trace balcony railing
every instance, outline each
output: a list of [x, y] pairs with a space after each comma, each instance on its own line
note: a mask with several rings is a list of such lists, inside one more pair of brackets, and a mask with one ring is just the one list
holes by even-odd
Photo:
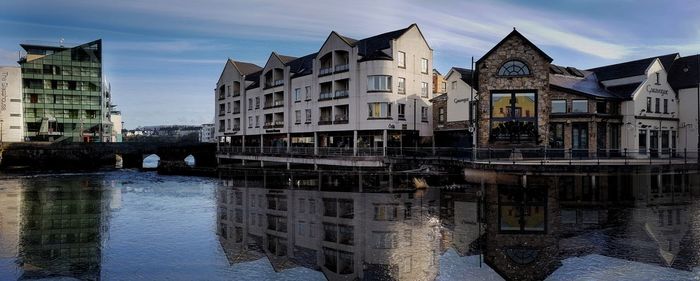
[[508, 149], [435, 147], [359, 147], [355, 150], [351, 147], [262, 147], [258, 146], [242, 148], [221, 146], [218, 152], [220, 154], [235, 155], [239, 154], [248, 155], [272, 154], [277, 155], [292, 155], [298, 157], [317, 157], [350, 156], [366, 157], [368, 156], [412, 159], [421, 158], [439, 161], [457, 161], [469, 163], [511, 165], [650, 165], [689, 164], [696, 165], [699, 161], [698, 150], [688, 150], [666, 149], [667, 154], [660, 153], [660, 150], [643, 150], [609, 149], [602, 150], [537, 148]]
[[284, 80], [277, 80], [273, 81], [272, 87], [273, 86], [277, 86], [282, 85], [284, 84]]
[[240, 113], [240, 109], [234, 109], [233, 112], [233, 114], [239, 114]]
[[335, 72], [340, 72], [349, 70], [349, 64], [342, 64], [340, 65], [336, 65], [335, 68]]
[[343, 115], [339, 116], [336, 116], [334, 120], [333, 124], [347, 124], [349, 123], [349, 119], [347, 115]]
[[326, 67], [324, 68], [320, 68], [319, 71], [319, 76], [323, 76], [328, 75], [333, 73], [333, 68], [331, 67]]
[[333, 98], [333, 93], [331, 92], [323, 92], [319, 94], [319, 100], [329, 100]]
[[329, 125], [333, 124], [332, 119], [331, 121], [329, 117], [328, 119], [325, 119], [319, 120], [318, 125]]
[[240, 126], [234, 126], [232, 130], [235, 131], [240, 131]]
[[284, 121], [282, 120], [280, 121], [276, 121], [273, 123], [273, 127], [283, 127], [284, 125]]
[[282, 100], [276, 100], [275, 102], [274, 100], [273, 106], [275, 107], [279, 107], [284, 106], [284, 101]]
[[240, 91], [234, 91], [233, 93], [233, 97], [237, 97], [240, 96], [241, 92], [240, 94]]
[[348, 90], [336, 90], [335, 92], [335, 96], [334, 96], [336, 99], [341, 98], [345, 98], [349, 96], [349, 94]]

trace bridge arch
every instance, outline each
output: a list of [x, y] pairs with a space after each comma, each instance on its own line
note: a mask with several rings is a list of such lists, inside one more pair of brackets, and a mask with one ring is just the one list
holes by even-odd
[[192, 167], [196, 166], [196, 159], [194, 155], [192, 154], [190, 154], [184, 158], [185, 164], [188, 166]]
[[145, 154], [143, 158], [142, 164], [142, 168], [157, 168], [161, 159], [161, 157], [154, 153], [152, 154]]

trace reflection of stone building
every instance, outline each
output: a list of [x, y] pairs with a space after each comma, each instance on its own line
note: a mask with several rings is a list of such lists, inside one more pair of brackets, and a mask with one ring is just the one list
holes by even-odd
[[18, 180], [7, 180], [6, 178], [0, 186], [0, 258], [12, 258], [16, 256], [18, 252], [17, 248], [19, 243], [20, 212], [19, 212], [22, 202], [22, 193], [20, 189], [21, 185]]
[[[107, 228], [108, 202], [109, 192], [103, 189], [101, 182], [88, 180], [81, 181], [54, 179], [32, 181], [33, 186], [25, 186], [22, 193], [21, 226], [19, 249], [19, 258], [20, 266], [24, 271], [23, 278], [32, 278], [50, 276], [70, 276], [82, 279], [95, 280], [100, 278], [102, 241]], [[58, 185], [55, 181], [61, 181]]]
[[326, 172], [296, 173], [271, 172], [258, 170], [242, 173], [237, 176], [222, 180], [223, 184], [218, 194], [218, 213], [217, 230], [230, 262], [239, 262], [267, 256], [277, 270], [299, 265], [322, 271], [329, 280], [353, 280], [357, 278], [371, 280], [386, 278], [401, 280], [433, 280], [437, 274], [439, 253], [439, 198], [436, 190], [415, 189], [416, 183], [421, 186], [421, 181], [413, 181], [411, 177], [382, 174], [335, 174]]

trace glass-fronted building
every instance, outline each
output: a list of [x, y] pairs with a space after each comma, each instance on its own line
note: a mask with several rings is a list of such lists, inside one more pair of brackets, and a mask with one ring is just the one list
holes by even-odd
[[26, 56], [20, 59], [23, 81], [23, 93], [25, 140], [30, 141], [101, 142], [110, 141], [112, 128], [110, 120], [110, 88], [103, 78], [102, 67], [102, 44], [101, 39], [73, 47], [36, 44], [19, 44], [26, 52]]

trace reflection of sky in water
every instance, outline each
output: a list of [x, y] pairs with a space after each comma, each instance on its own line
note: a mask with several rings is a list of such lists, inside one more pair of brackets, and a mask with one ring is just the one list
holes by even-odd
[[[101, 202], [104, 222], [100, 227], [104, 232], [101, 239], [100, 264], [97, 275], [106, 280], [326, 280], [322, 272], [295, 265], [276, 273], [271, 261], [265, 255], [231, 265], [222, 247], [222, 239], [216, 234], [217, 200], [218, 180], [175, 176], [160, 176], [156, 174], [132, 171], [121, 171], [99, 174], [30, 177], [19, 180], [0, 180], [0, 241], [19, 241], [20, 229], [1, 228], [3, 221], [18, 214], [7, 211], [13, 207], [10, 201], [1, 201], [11, 192], [18, 194], [29, 186], [41, 190], [47, 186], [71, 186], [75, 187], [102, 186], [108, 189], [96, 200]], [[593, 254], [565, 259], [562, 266], [547, 280], [635, 280], [646, 279], [669, 280], [699, 280], [697, 273]], [[485, 263], [480, 269], [477, 256], [459, 256], [454, 249], [449, 247], [439, 255], [439, 262], [431, 266], [439, 270], [436, 280], [503, 280]], [[16, 258], [17, 250], [9, 254], [7, 249], [0, 246], [0, 280], [17, 280], [23, 273]], [[412, 246], [406, 246], [400, 241], [399, 249], [419, 248], [428, 256], [430, 249], [420, 241], [420, 224], [413, 227], [415, 239]], [[474, 207], [465, 202], [453, 201], [454, 213], [466, 213]], [[360, 213], [355, 214], [356, 220], [363, 218], [368, 222], [372, 220], [374, 209], [367, 207]], [[371, 202], [369, 192], [355, 198], [355, 203]], [[434, 225], [445, 223], [444, 219], [433, 216], [428, 223]], [[459, 240], [463, 231], [456, 227], [452, 239]], [[375, 197], [381, 199], [391, 195], [376, 192]], [[415, 258], [412, 266], [418, 269], [421, 261]], [[15, 203], [18, 211], [23, 209], [22, 205]], [[323, 203], [316, 201], [319, 212]], [[423, 196], [429, 201], [430, 191]], [[418, 222], [417, 212], [412, 220]], [[71, 192], [82, 192], [80, 187]], [[296, 225], [292, 225], [291, 231], [296, 231]], [[376, 241], [368, 241], [369, 245], [374, 245]], [[404, 216], [403, 212], [398, 212], [397, 216]], [[399, 232], [399, 238], [403, 237], [403, 232]], [[362, 239], [373, 239], [367, 235]], [[23, 202], [20, 197], [14, 201]], [[368, 260], [372, 256], [362, 256]], [[338, 204], [339, 212], [343, 206]]]
[[[143, 168], [157, 168], [160, 159], [157, 155], [153, 154], [154, 155], [150, 155], [143, 160]], [[184, 159], [185, 163], [189, 166], [194, 166], [196, 162], [196, 160], [191, 154]]]

